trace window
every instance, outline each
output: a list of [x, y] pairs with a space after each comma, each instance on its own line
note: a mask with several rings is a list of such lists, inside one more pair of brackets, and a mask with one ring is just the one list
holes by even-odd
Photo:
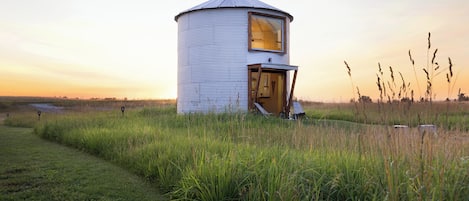
[[275, 52], [285, 52], [285, 18], [283, 17], [269, 15], [257, 13], [249, 13], [249, 46], [250, 50], [272, 51]]

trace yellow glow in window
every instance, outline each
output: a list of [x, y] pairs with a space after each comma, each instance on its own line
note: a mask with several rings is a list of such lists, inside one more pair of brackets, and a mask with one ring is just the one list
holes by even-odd
[[271, 17], [260, 15], [251, 14], [250, 17], [250, 48], [256, 50], [276, 51], [283, 52], [284, 50], [284, 19], [282, 18]]

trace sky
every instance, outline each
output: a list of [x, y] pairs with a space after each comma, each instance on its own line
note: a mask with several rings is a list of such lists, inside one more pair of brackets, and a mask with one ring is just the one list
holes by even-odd
[[[177, 89], [177, 23], [174, 18], [178, 13], [199, 4], [205, 0], [184, 0], [166, 1], [144, 0], [0, 0], [0, 96], [38, 96], [79, 98], [108, 97], [135, 99], [176, 99]], [[359, 92], [377, 99], [379, 92], [376, 84], [379, 62], [382, 68], [384, 80], [391, 81], [389, 67], [393, 68], [396, 85], [401, 85], [399, 71], [414, 91], [416, 97], [423, 96], [426, 88], [426, 78], [423, 69], [427, 67], [427, 51], [432, 58], [434, 50], [438, 48], [436, 59], [441, 68], [433, 73], [434, 99], [456, 98], [458, 91], [469, 94], [469, 28], [469, 0], [404, 0], [386, 1], [364, 0], [336, 0], [322, 1], [300, 0], [265, 0], [263, 1], [295, 16], [290, 28], [290, 64], [300, 66], [294, 94], [298, 99], [326, 102], [347, 102]], [[446, 75], [449, 66], [448, 57], [452, 60], [454, 76], [448, 86]], [[344, 60], [350, 65], [352, 77], [348, 76]], [[411, 64], [408, 53], [410, 49], [416, 67]], [[431, 48], [428, 52], [428, 36], [431, 32]]]

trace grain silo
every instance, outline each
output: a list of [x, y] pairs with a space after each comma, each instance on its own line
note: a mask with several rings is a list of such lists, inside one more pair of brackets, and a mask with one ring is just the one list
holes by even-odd
[[289, 114], [295, 81], [298, 67], [289, 64], [289, 30], [293, 15], [257, 0], [210, 0], [182, 12], [175, 16], [178, 27], [178, 86], [177, 113], [214, 113], [238, 111], [250, 111], [262, 106], [267, 112], [277, 115]]

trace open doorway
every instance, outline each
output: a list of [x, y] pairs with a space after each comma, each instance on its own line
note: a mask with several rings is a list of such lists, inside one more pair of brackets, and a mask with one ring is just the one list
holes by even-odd
[[249, 109], [252, 110], [256, 109], [254, 103], [258, 103], [268, 112], [276, 116], [284, 116], [288, 115], [291, 99], [293, 91], [294, 79], [290, 92], [290, 100], [287, 96], [287, 75], [288, 70], [295, 70], [295, 80], [296, 76], [297, 68], [292, 66], [284, 65], [271, 65], [255, 64], [253, 65], [249, 65], [248, 68]]

